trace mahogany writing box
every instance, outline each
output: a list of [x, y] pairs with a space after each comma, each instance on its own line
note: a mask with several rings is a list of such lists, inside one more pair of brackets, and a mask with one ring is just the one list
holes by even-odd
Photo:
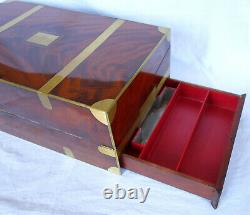
[[[220, 197], [245, 97], [175, 80], [169, 78], [170, 46], [170, 29], [123, 20], [75, 12], [39, 5], [21, 2], [0, 4], [0, 128], [4, 131], [43, 146], [116, 173], [120, 175], [120, 166], [211, 200], [212, 206], [216, 208]], [[149, 118], [155, 118], [154, 111], [158, 104], [160, 112], [152, 124]], [[151, 129], [147, 130], [146, 124], [151, 124]]]

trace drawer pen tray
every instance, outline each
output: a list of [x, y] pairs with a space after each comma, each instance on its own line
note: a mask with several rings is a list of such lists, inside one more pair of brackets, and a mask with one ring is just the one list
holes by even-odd
[[142, 130], [139, 128], [122, 156], [122, 163], [123, 167], [174, 186], [204, 197], [211, 200], [213, 208], [216, 208], [220, 197], [237, 129], [244, 101], [245, 95], [241, 96], [191, 84], [169, 79], [166, 83], [163, 89], [168, 90], [173, 92], [171, 97], [157, 123], [145, 144], [138, 141], [138, 136]]

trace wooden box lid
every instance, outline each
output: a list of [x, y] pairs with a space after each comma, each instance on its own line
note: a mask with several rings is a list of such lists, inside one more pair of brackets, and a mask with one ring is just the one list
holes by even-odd
[[[152, 103], [152, 91], [155, 96], [161, 85], [167, 76], [166, 71], [169, 65], [170, 31], [165, 28], [118, 19], [64, 10], [47, 6], [33, 4], [20, 1], [0, 4], [0, 83], [26, 90], [32, 93], [32, 107], [20, 107], [16, 109], [12, 106], [4, 104], [4, 108], [13, 114], [39, 123], [76, 136], [85, 136], [81, 133], [95, 132], [95, 126], [93, 119], [106, 126], [103, 130], [105, 130], [106, 146], [115, 151], [116, 161], [118, 162], [116, 147], [129, 138], [133, 131], [129, 127], [135, 128], [135, 122], [140, 122], [136, 119], [146, 101], [147, 110]], [[59, 111], [53, 110], [52, 100], [62, 101], [75, 107], [69, 107], [75, 123], [62, 120], [64, 114], [62, 106]], [[88, 118], [85, 127], [81, 127], [83, 123], [82, 115], [78, 112], [80, 119], [76, 118], [75, 109], [76, 107], [83, 108]], [[91, 139], [86, 138], [90, 147], [97, 151], [98, 137]], [[11, 94], [4, 85], [1, 93]], [[112, 124], [111, 114], [116, 114], [114, 122]], [[131, 104], [135, 105], [126, 115]], [[138, 116], [141, 120], [147, 111], [143, 111], [143, 116]], [[42, 108], [51, 111], [50, 113], [40, 109]], [[38, 110], [36, 114], [30, 112]], [[125, 116], [127, 123], [123, 123]], [[150, 102], [146, 100], [149, 96]]]
[[0, 10], [0, 77], [5, 80], [34, 89], [47, 94], [51, 94], [85, 104], [90, 106], [98, 101], [106, 99], [113, 99], [118, 96], [140, 68], [150, 54], [162, 39], [164, 35], [158, 27], [122, 20], [106, 17], [80, 13], [44, 6], [21, 2], [13, 2], [1, 5]]

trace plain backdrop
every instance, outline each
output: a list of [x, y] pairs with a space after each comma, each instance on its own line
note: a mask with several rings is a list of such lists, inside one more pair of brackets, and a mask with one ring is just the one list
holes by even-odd
[[[125, 169], [122, 176], [113, 175], [105, 171], [82, 162], [72, 159], [5, 133], [0, 132], [0, 215], [19, 215], [65, 214], [69, 215], [84, 214], [205, 214], [250, 215], [250, 190], [249, 186], [250, 178], [250, 103], [247, 97], [224, 187], [218, 209], [214, 211], [208, 201], [199, 197], [134, 173]], [[38, 2], [58, 7], [104, 15], [172, 28], [172, 42], [171, 77], [240, 94], [250, 93], [250, 0], [244, 0], [156, 0], [39, 0], [28, 1], [31, 2]], [[109, 187], [113, 189], [116, 183], [126, 188], [150, 187], [149, 195], [146, 202], [142, 204], [135, 200], [105, 200], [102, 195], [103, 189]]]

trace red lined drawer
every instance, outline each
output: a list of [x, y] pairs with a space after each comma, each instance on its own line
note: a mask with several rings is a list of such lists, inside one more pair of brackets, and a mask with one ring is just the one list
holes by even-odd
[[[127, 148], [126, 154], [122, 155], [122, 163], [124, 167], [172, 185], [215, 201], [213, 206], [216, 207], [223, 184], [226, 171], [232, 149], [233, 141], [239, 121], [242, 108], [245, 96], [241, 96], [187, 83], [175, 81], [170, 79], [166, 83], [165, 87], [176, 88], [164, 111], [145, 145], [137, 143], [133, 139]], [[153, 168], [165, 169], [168, 173], [165, 175], [159, 172], [161, 176], [153, 175], [147, 171], [151, 168], [138, 170], [140, 163]], [[170, 180], [169, 174], [177, 174], [180, 178], [178, 182]], [[186, 187], [187, 184], [183, 183], [188, 177], [190, 184], [196, 183], [200, 183], [200, 185]], [[201, 192], [195, 188], [204, 185], [204, 191]], [[205, 189], [207, 185], [210, 189]], [[141, 131], [138, 130], [137, 135]]]

